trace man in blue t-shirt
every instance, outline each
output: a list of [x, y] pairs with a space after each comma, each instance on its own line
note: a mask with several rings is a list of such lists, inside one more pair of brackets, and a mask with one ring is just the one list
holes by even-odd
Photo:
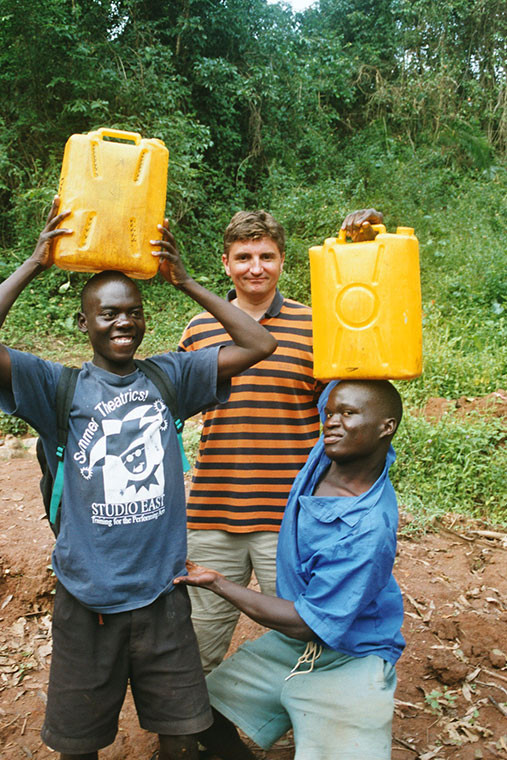
[[[70, 414], [59, 531], [52, 559], [58, 581], [53, 619], [53, 649], [46, 716], [41, 737], [66, 760], [97, 760], [98, 750], [114, 741], [121, 707], [129, 680], [142, 727], [160, 734], [159, 760], [198, 759], [196, 734], [209, 726], [212, 720], [187, 597], [172, 581], [185, 570], [186, 524], [183, 476], [175, 425], [157, 387], [136, 366], [133, 359], [145, 332], [142, 300], [136, 284], [121, 272], [103, 272], [93, 276], [83, 288], [78, 328], [88, 335], [94, 355], [80, 370]], [[170, 353], [151, 358], [167, 374], [175, 388], [181, 419], [228, 398], [230, 377], [269, 355], [277, 345], [273, 337], [249, 316], [205, 289], [186, 274], [167, 223], [160, 227], [162, 240], [153, 241], [163, 277], [214, 315], [231, 335], [234, 344], [186, 354]], [[29, 422], [40, 434], [51, 472], [55, 474], [57, 442], [55, 396], [62, 365], [0, 345], [0, 408]], [[52, 262], [52, 244], [57, 237], [73, 233], [60, 226], [68, 214], [59, 212], [59, 201], [56, 197], [33, 254], [0, 287], [0, 326], [21, 291]]]
[[403, 615], [401, 592], [392, 574], [396, 549], [397, 503], [387, 472], [395, 457], [391, 442], [402, 416], [401, 398], [393, 385], [386, 381], [344, 381], [328, 385], [319, 402], [324, 431], [292, 486], [283, 520], [277, 550], [277, 597], [270, 597], [233, 583], [215, 571], [188, 563], [189, 574], [174, 581], [213, 590], [271, 631], [241, 647], [206, 678], [215, 721], [199, 740], [224, 760], [252, 760], [255, 756], [239, 737], [234, 723], [266, 751], [290, 726], [294, 729], [297, 758], [325, 760], [388, 760], [391, 756], [391, 727], [396, 679], [395, 664], [405, 645], [400, 631]]

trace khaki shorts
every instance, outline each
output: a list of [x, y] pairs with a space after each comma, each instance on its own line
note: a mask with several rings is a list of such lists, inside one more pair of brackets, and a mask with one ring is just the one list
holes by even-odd
[[[276, 595], [276, 553], [278, 538], [278, 533], [266, 531], [240, 534], [231, 533], [220, 530], [203, 530], [189, 529], [188, 534], [188, 558], [199, 564], [217, 570], [230, 580], [247, 587], [254, 571], [262, 592], [268, 595]], [[192, 606], [192, 620], [198, 641], [204, 672], [207, 674], [221, 663], [229, 647], [240, 613], [236, 607], [209, 590], [194, 587], [189, 589]]]

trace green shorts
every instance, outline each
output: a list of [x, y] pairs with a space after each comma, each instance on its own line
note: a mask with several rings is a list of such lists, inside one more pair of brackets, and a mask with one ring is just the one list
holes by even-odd
[[285, 636], [272, 630], [256, 640], [244, 644], [206, 678], [211, 705], [228, 718], [265, 751], [292, 726], [296, 748], [295, 760], [383, 760], [391, 758], [391, 729], [396, 681], [395, 667], [377, 656], [353, 657], [325, 648], [312, 666], [307, 661], [297, 669], [297, 674], [286, 680], [306, 647], [306, 643]]

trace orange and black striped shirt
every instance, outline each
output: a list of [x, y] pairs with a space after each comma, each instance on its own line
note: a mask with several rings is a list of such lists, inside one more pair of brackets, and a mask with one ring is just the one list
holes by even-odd
[[[322, 385], [312, 377], [313, 362], [311, 308], [284, 297], [277, 291], [274, 300], [260, 323], [270, 331], [279, 343], [276, 351], [269, 357], [232, 379], [231, 395], [228, 402], [212, 408], [204, 413], [202, 434], [188, 502], [188, 527], [196, 529], [219, 529], [235, 533], [279, 530], [288, 494], [293, 481], [319, 436], [319, 417], [316, 405]], [[231, 339], [219, 322], [210, 313], [204, 312], [193, 318], [185, 329], [178, 350], [190, 351], [209, 346], [231, 344]], [[232, 290], [228, 295], [229, 301], [237, 296]]]

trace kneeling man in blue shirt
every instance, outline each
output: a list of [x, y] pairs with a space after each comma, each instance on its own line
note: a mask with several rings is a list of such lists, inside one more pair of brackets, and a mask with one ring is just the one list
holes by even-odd
[[403, 615], [401, 592], [392, 574], [396, 549], [397, 501], [387, 473], [396, 456], [390, 443], [402, 417], [402, 399], [389, 381], [354, 381], [331, 382], [319, 399], [324, 431], [293, 485], [283, 519], [277, 554], [277, 597], [269, 597], [231, 582], [215, 571], [188, 563], [189, 575], [176, 581], [199, 586], [226, 598], [255, 621], [273, 629], [256, 640], [245, 643], [206, 679], [216, 722], [199, 738], [205, 746], [224, 760], [250, 760], [256, 757], [240, 738], [234, 724], [265, 751], [292, 726], [296, 745], [295, 760], [388, 760], [391, 756], [391, 728], [396, 680], [395, 665], [405, 645], [400, 631]]

